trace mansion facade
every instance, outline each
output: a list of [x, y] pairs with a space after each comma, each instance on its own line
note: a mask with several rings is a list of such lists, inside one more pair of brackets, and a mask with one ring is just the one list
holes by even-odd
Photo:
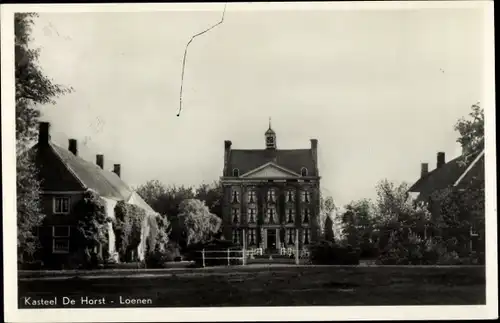
[[320, 196], [319, 192], [320, 184], [317, 155], [318, 141], [312, 138], [310, 149], [279, 150], [276, 145], [276, 134], [269, 124], [269, 128], [265, 134], [266, 149], [232, 149], [232, 142], [225, 140], [224, 168], [221, 180], [223, 187], [223, 232], [224, 238], [251, 249], [260, 248], [266, 253], [273, 253], [283, 248], [296, 248], [298, 243], [301, 249], [316, 240], [319, 234], [319, 228]]

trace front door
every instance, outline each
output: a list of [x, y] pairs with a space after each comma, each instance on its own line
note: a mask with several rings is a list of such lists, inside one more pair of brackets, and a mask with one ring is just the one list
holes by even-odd
[[276, 230], [274, 229], [267, 229], [267, 249], [270, 250], [275, 250], [276, 248]]

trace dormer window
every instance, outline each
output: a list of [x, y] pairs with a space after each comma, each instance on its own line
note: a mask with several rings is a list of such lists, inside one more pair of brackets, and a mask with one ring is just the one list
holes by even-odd
[[239, 177], [240, 175], [239, 169], [238, 168], [234, 168], [236, 169], [233, 169], [233, 177]]
[[308, 176], [308, 172], [307, 168], [303, 167], [301, 169], [301, 176]]

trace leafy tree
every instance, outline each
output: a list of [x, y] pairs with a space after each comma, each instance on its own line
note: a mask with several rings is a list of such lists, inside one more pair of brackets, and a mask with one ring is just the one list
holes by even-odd
[[192, 244], [209, 241], [217, 234], [221, 227], [221, 219], [210, 212], [204, 202], [196, 199], [187, 199], [182, 202], [179, 209], [179, 216], [180, 226], [186, 241], [183, 241], [184, 246], [188, 246]]
[[[332, 235], [332, 241], [333, 239], [333, 219], [336, 208], [336, 206], [332, 197], [321, 194], [320, 199], [320, 209], [319, 220], [321, 232], [323, 232], [326, 237], [327, 234], [327, 230], [330, 230]], [[330, 223], [326, 224], [328, 220]]]
[[114, 227], [116, 248], [122, 261], [127, 261], [132, 260], [131, 257], [132, 254], [140, 244], [143, 238], [142, 231], [143, 222], [146, 216], [145, 210], [135, 205], [128, 204], [122, 200], [115, 205], [115, 220]]
[[472, 110], [469, 114], [469, 119], [462, 118], [456, 123], [454, 129], [459, 133], [459, 137], [457, 140], [462, 146], [463, 150], [463, 154], [466, 159], [470, 156], [474, 155], [484, 149], [484, 111], [481, 107], [479, 103], [472, 105]]
[[195, 194], [192, 187], [178, 186], [173, 185], [169, 186], [166, 186], [157, 180], [151, 180], [136, 189], [137, 193], [158, 213], [168, 216], [169, 220], [175, 219], [179, 213], [179, 207], [182, 201], [187, 199], [194, 198]]
[[42, 223], [44, 216], [41, 208], [40, 197], [41, 188], [37, 175], [37, 169], [34, 162], [35, 155], [35, 151], [27, 151], [16, 156], [16, 167], [17, 173], [16, 180], [17, 214], [17, 234], [18, 260], [22, 262], [33, 257], [36, 251], [39, 247], [39, 242], [35, 232]]
[[205, 202], [209, 209], [211, 213], [215, 214], [220, 218], [222, 218], [222, 200], [223, 194], [222, 187], [221, 183], [218, 181], [211, 184], [202, 184], [196, 189], [195, 194], [195, 198]]
[[335, 239], [333, 228], [333, 221], [331, 217], [329, 216], [325, 218], [324, 240], [333, 242]]
[[54, 102], [54, 98], [73, 90], [53, 83], [43, 72], [38, 63], [40, 50], [31, 47], [31, 34], [36, 14], [32, 13], [16, 13], [14, 17], [15, 47], [15, 74], [16, 126], [16, 140], [17, 202], [18, 216], [17, 220], [18, 228], [18, 257], [20, 261], [26, 256], [32, 256], [38, 245], [37, 238], [33, 233], [43, 220], [40, 198], [41, 184], [38, 178], [35, 157], [27, 148], [36, 136], [37, 132], [36, 127], [41, 113], [36, 106]]
[[16, 91], [15, 95], [16, 103], [16, 140], [25, 147], [36, 135], [36, 127], [40, 116], [40, 112], [36, 106], [51, 103], [55, 103], [55, 99], [61, 95], [71, 92], [73, 88], [68, 88], [58, 84], [54, 84], [52, 80], [44, 74], [42, 69], [38, 63], [40, 49], [31, 47], [31, 36], [34, 19], [38, 15], [34, 13], [16, 13], [14, 17], [15, 45], [15, 82]]
[[350, 202], [345, 208], [346, 210], [343, 217], [343, 224], [346, 237], [347, 243], [353, 247], [358, 248], [368, 253], [374, 247], [375, 233], [375, 214], [374, 207], [371, 201], [367, 199], [360, 199], [362, 200]]

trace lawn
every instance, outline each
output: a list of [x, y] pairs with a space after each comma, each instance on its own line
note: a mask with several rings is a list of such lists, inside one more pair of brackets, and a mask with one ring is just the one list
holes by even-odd
[[245, 267], [198, 270], [184, 270], [161, 274], [151, 274], [151, 277], [121, 277], [117, 274], [104, 277], [81, 277], [23, 280], [19, 281], [20, 308], [34, 308], [38, 306], [27, 306], [21, 301], [23, 297], [40, 298], [61, 297], [66, 296], [78, 300], [73, 307], [92, 307], [79, 304], [80, 297], [99, 298], [105, 297], [107, 307], [119, 306], [119, 298], [149, 298], [152, 304], [140, 306], [171, 307], [228, 306], [290, 306], [367, 305], [476, 305], [485, 304], [485, 270], [483, 266], [473, 267], [335, 267], [329, 266], [305, 267], [254, 267]]

